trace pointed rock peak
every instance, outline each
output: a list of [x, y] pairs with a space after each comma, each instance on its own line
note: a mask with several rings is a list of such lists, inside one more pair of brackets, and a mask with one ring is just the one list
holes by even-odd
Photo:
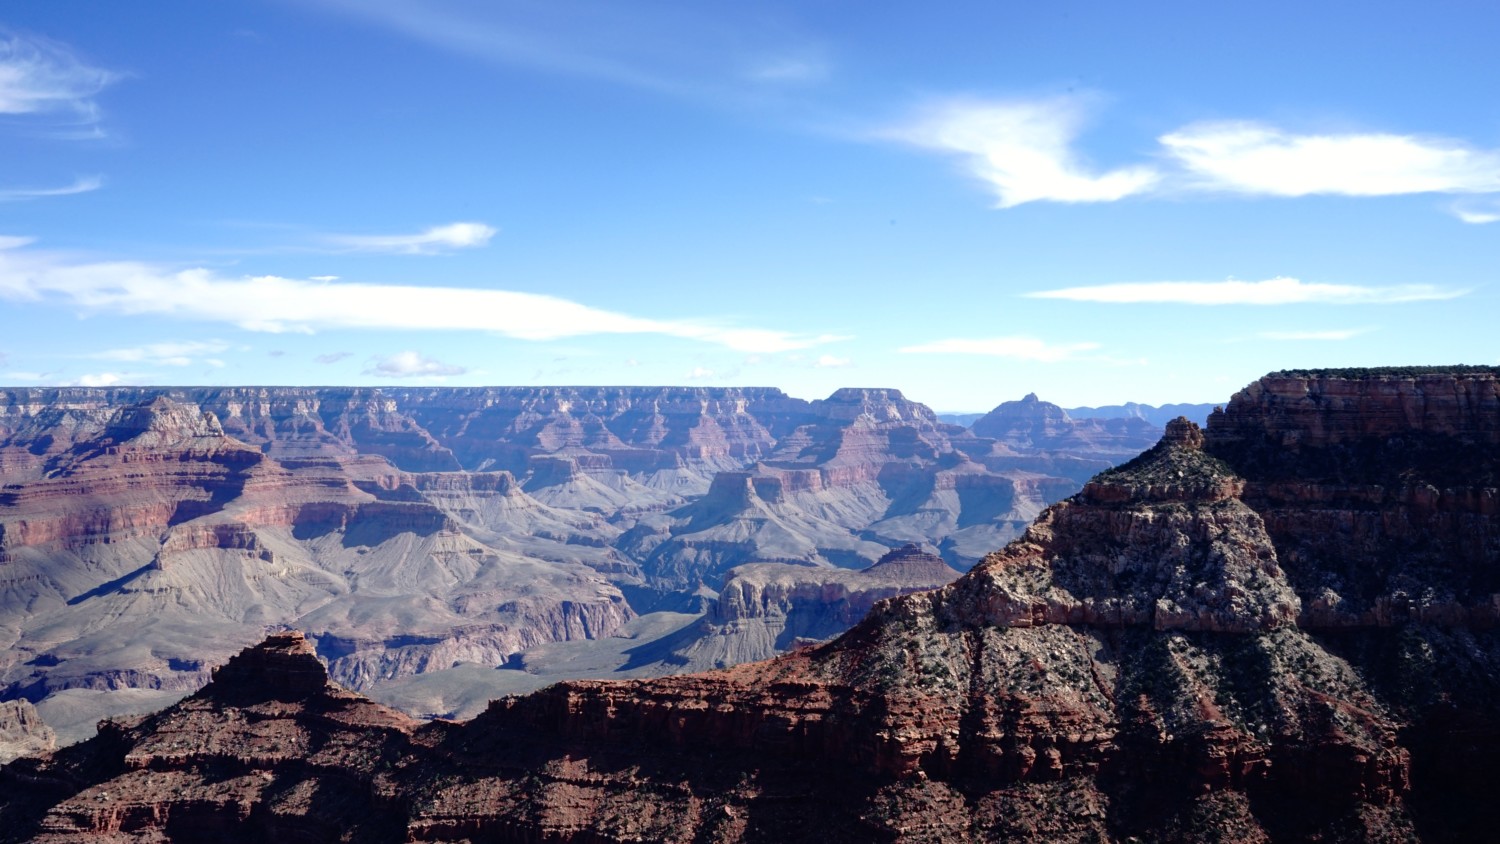
[[212, 672], [212, 682], [199, 693], [204, 696], [241, 703], [275, 700], [288, 702], [302, 700], [323, 692], [328, 687], [328, 676], [311, 643], [299, 631], [286, 631], [271, 634], [261, 643], [246, 649]]
[[1178, 447], [1201, 451], [1204, 441], [1204, 434], [1197, 424], [1182, 415], [1168, 422], [1160, 442], [1171, 447]]
[[1035, 392], [1029, 392], [1021, 401], [1022, 403], [1031, 404], [1039, 403], [1041, 401]]
[[1197, 425], [1183, 416], [1169, 422], [1158, 444], [1128, 462], [1100, 474], [1088, 483], [1081, 494], [1084, 500], [1100, 503], [1117, 503], [1129, 501], [1216, 501], [1235, 496], [1243, 490], [1243, 482], [1228, 465], [1203, 450], [1204, 434]]

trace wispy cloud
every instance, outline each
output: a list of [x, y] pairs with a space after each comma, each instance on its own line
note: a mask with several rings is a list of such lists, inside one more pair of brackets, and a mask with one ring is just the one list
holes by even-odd
[[844, 368], [852, 365], [852, 359], [845, 357], [839, 357], [829, 354], [823, 354], [814, 363], [814, 368]]
[[[1500, 150], [1480, 148], [1462, 140], [1430, 135], [1380, 132], [1298, 133], [1257, 121], [1215, 121], [1192, 123], [1159, 136], [1155, 159], [1107, 170], [1089, 167], [1074, 148], [1095, 97], [1084, 96], [1005, 100], [961, 99], [939, 101], [912, 119], [877, 133], [878, 137], [959, 156], [967, 172], [991, 188], [1001, 209], [1033, 202], [1109, 202], [1140, 194], [1167, 195], [1218, 193], [1286, 197], [1325, 195], [1368, 197], [1430, 193], [1472, 195], [1500, 193]], [[1500, 210], [1482, 201], [1456, 205], [1451, 211], [1466, 223], [1500, 222]]]
[[77, 178], [72, 184], [59, 187], [45, 188], [29, 188], [25, 187], [7, 188], [0, 188], [0, 202], [22, 201], [40, 198], [73, 195], [89, 192], [99, 189], [103, 183], [102, 178], [98, 176]]
[[1464, 223], [1479, 225], [1500, 222], [1500, 199], [1486, 198], [1460, 200], [1449, 207], [1450, 211]]
[[1011, 208], [1028, 202], [1046, 201], [1077, 203], [1113, 201], [1148, 190], [1160, 180], [1160, 173], [1145, 165], [1094, 173], [1071, 147], [1085, 119], [1083, 103], [1071, 97], [1031, 101], [1009, 101], [955, 100], [931, 107], [914, 119], [879, 133], [885, 138], [959, 156], [968, 172], [988, 185], [996, 195], [998, 208]]
[[688, 380], [702, 380], [712, 378], [715, 374], [714, 370], [700, 366], [696, 366], [689, 371], [683, 376]]
[[1295, 278], [1279, 277], [1262, 281], [1245, 281], [1231, 280], [1215, 282], [1173, 281], [1106, 284], [1027, 293], [1028, 297], [1104, 303], [1148, 303], [1204, 305], [1277, 305], [1319, 303], [1324, 304], [1393, 304], [1458, 298], [1469, 291], [1423, 284], [1378, 287], [1304, 282]]
[[979, 355], [1049, 363], [1065, 361], [1100, 348], [1099, 343], [1087, 342], [1067, 344], [1052, 344], [1036, 338], [1023, 336], [1008, 336], [977, 339], [952, 338], [898, 348], [900, 353]]
[[[396, 235], [327, 235], [323, 239], [335, 248], [356, 252], [374, 252], [413, 255], [432, 255], [455, 249], [472, 248], [486, 246], [498, 230], [484, 223], [468, 222], [457, 222], [429, 228], [416, 234]], [[321, 276], [316, 280], [328, 280], [333, 277]]]
[[353, 355], [349, 352], [335, 352], [316, 356], [314, 359], [316, 363], [324, 365], [330, 365], [341, 361]]
[[1375, 329], [1367, 328], [1293, 331], [1274, 331], [1262, 332], [1256, 336], [1262, 339], [1277, 341], [1344, 341], [1368, 333]]
[[425, 356], [415, 351], [404, 351], [399, 353], [374, 359], [368, 369], [364, 370], [364, 374], [390, 378], [440, 378], [464, 374], [469, 370], [465, 367], [449, 364]]
[[755, 62], [745, 75], [751, 80], [765, 82], [802, 84], [824, 80], [829, 74], [829, 69], [824, 61], [806, 56], [781, 56]]
[[489, 332], [523, 340], [541, 341], [600, 334], [657, 334], [713, 344], [748, 353], [775, 353], [806, 348], [848, 338], [832, 335], [803, 335], [763, 328], [739, 327], [709, 320], [657, 320], [599, 309], [555, 296], [496, 289], [312, 281], [271, 276], [227, 278], [207, 269], [174, 270], [134, 261], [74, 262], [45, 251], [26, 249], [25, 238], [0, 238], [0, 300], [64, 305], [89, 313], [161, 316], [234, 325], [250, 331], [311, 333], [322, 329], [380, 329]]
[[1500, 191], [1500, 152], [1477, 149], [1454, 139], [1378, 133], [1324, 135], [1310, 134], [1298, 135], [1256, 122], [1216, 122], [1195, 124], [1162, 136], [1159, 140], [1167, 153], [1192, 176], [1194, 188], [1291, 197], [1318, 194], [1373, 196], [1425, 193], [1484, 193]]
[[[217, 340], [207, 341], [165, 342], [147, 344], [134, 347], [114, 349], [86, 355], [90, 358], [135, 363], [143, 362], [157, 365], [188, 366], [204, 356], [222, 353], [230, 348], [230, 344]], [[216, 365], [212, 360], [208, 360], [209, 365]], [[222, 362], [216, 364], [222, 366]]]
[[582, 0], [565, 4], [541, 2], [495, 3], [448, 2], [444, 0], [322, 0], [322, 6], [366, 20], [445, 51], [498, 65], [613, 84], [691, 100], [718, 107], [751, 100], [765, 87], [816, 81], [828, 73], [828, 63], [784, 21], [758, 6], [749, 14], [732, 5], [710, 10], [693, 4], [627, 5], [600, 0]]
[[63, 115], [72, 125], [95, 124], [99, 118], [99, 111], [93, 97], [118, 78], [117, 74], [86, 64], [66, 45], [49, 39], [0, 30], [0, 114], [21, 115]]

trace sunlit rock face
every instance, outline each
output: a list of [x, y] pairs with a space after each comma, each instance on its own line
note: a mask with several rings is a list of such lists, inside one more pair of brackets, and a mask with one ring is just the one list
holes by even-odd
[[[359, 691], [458, 666], [497, 666], [541, 645], [609, 637], [646, 610], [703, 608], [740, 565], [775, 563], [820, 568], [827, 579], [869, 567], [893, 547], [919, 543], [962, 570], [1019, 533], [1047, 504], [1076, 491], [1081, 481], [1043, 465], [1082, 459], [1051, 453], [1017, 457], [996, 443], [939, 421], [929, 409], [890, 389], [846, 389], [810, 402], [767, 388], [235, 388], [2, 389], [0, 401], [0, 697], [42, 703], [71, 692], [70, 710], [87, 693], [103, 713], [137, 711], [141, 693], [185, 695], [208, 682], [209, 668], [281, 625], [305, 631], [337, 682]], [[840, 631], [818, 624], [796, 634], [769, 636], [776, 649]], [[860, 616], [832, 593], [824, 618], [851, 624]], [[703, 664], [667, 648], [663, 672]], [[710, 663], [767, 654], [735, 645]], [[921, 576], [904, 590], [939, 585]]]
[[[1242, 392], [1202, 430], [1174, 421], [1156, 446], [1047, 510], [1025, 534], [946, 587], [881, 601], [849, 632], [828, 644], [704, 674], [628, 682], [572, 681], [500, 701], [470, 722], [418, 725], [328, 685], [306, 696], [317, 678], [278, 668], [295, 643], [272, 640], [256, 671], [224, 670], [208, 690], [159, 715], [114, 726], [90, 743], [4, 769], [0, 825], [12, 837], [66, 842], [125, 831], [154, 836], [181, 822], [195, 829], [303, 829], [322, 839], [351, 834], [409, 840], [824, 841], [832, 834], [882, 841], [1484, 841], [1500, 821], [1489, 774], [1500, 742], [1500, 644], [1491, 615], [1500, 560], [1494, 511], [1495, 409], [1417, 414], [1394, 426], [1387, 396], [1415, 386], [1445, 396], [1492, 391], [1492, 371], [1277, 373]], [[1396, 468], [1366, 462], [1394, 439], [1422, 444]], [[1302, 437], [1278, 397], [1289, 394], [1325, 427]], [[296, 695], [235, 692], [250, 675], [295, 685]], [[1324, 392], [1359, 397], [1326, 412]], [[1305, 470], [1282, 452], [1303, 448]]]

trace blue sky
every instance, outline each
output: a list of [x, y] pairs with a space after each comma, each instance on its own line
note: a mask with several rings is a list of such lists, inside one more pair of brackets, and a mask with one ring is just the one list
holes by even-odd
[[377, 0], [150, 4], [19, 0], [0, 9], [0, 384], [768, 384], [811, 399], [843, 386], [891, 386], [940, 410], [979, 411], [1032, 391], [1062, 405], [1219, 400], [1265, 372], [1285, 367], [1498, 362], [1500, 235], [1500, 8], [1491, 3], [968, 3], [488, 2]]

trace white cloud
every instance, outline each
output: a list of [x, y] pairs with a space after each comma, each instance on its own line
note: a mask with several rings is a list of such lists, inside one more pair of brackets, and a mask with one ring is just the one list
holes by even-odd
[[439, 378], [463, 374], [468, 371], [466, 367], [448, 364], [426, 357], [415, 351], [404, 351], [384, 358], [377, 358], [364, 374], [393, 378]]
[[140, 376], [128, 373], [104, 372], [95, 374], [85, 374], [76, 379], [60, 383], [59, 386], [104, 387], [114, 386], [131, 381], [139, 380]]
[[[495, 228], [482, 223], [470, 222], [456, 222], [447, 225], [432, 227], [416, 234], [404, 235], [327, 235], [324, 239], [335, 247], [357, 252], [375, 252], [412, 255], [431, 255], [454, 249], [482, 247], [486, 245], [497, 232]], [[331, 280], [329, 276], [320, 276], [314, 280]]]
[[1500, 222], [1500, 199], [1490, 198], [1470, 198], [1454, 203], [1449, 210], [1464, 223], [1479, 225]]
[[338, 280], [340, 276], [332, 275], [322, 275], [318, 276], [310, 276], [308, 280], [320, 282], [329, 282]]
[[776, 330], [728, 326], [705, 320], [657, 320], [602, 310], [555, 296], [495, 289], [311, 281], [270, 276], [225, 278], [208, 269], [173, 270], [131, 261], [75, 263], [46, 252], [22, 249], [27, 240], [0, 237], [0, 300], [64, 305], [89, 313], [161, 316], [231, 324], [250, 331], [311, 333], [323, 329], [378, 329], [488, 332], [523, 340], [542, 341], [601, 334], [655, 334], [699, 341], [749, 353], [778, 353], [848, 338], [834, 335], [798, 335]]
[[825, 354], [820, 356], [814, 364], [814, 368], [843, 368], [852, 365], [852, 359], [845, 357], [838, 357], [829, 354]]
[[951, 101], [932, 108], [913, 121], [881, 133], [883, 137], [961, 156], [970, 174], [988, 184], [996, 194], [999, 208], [1010, 208], [1032, 201], [1077, 202], [1110, 202], [1148, 190], [1158, 182], [1161, 174], [1146, 166], [1122, 168], [1100, 173], [1091, 172], [1070, 147], [1083, 122], [1082, 106], [1076, 99], [1001, 102], [970, 100]]
[[54, 188], [0, 188], [0, 202], [19, 201], [40, 198], [80, 194], [96, 190], [102, 186], [102, 178], [97, 176], [76, 178], [73, 184]]
[[696, 366], [685, 375], [685, 378], [689, 380], [701, 380], [711, 378], [715, 375], [714, 370], [699, 366]]
[[1249, 122], [1214, 122], [1191, 125], [1158, 139], [1167, 152], [1196, 179], [1195, 188], [1291, 197], [1319, 194], [1374, 196], [1420, 193], [1483, 193], [1500, 191], [1500, 152], [1475, 149], [1457, 140], [1381, 133], [1326, 135], [1295, 135], [1264, 124]]
[[197, 357], [224, 352], [230, 348], [229, 344], [222, 341], [165, 342], [149, 344], [135, 347], [115, 349], [91, 354], [85, 357], [124, 362], [146, 362], [159, 365], [180, 366], [190, 366]]
[[1295, 278], [1280, 277], [1256, 282], [1232, 280], [1217, 282], [1170, 281], [1108, 284], [1028, 293], [1027, 297], [1106, 303], [1156, 303], [1206, 305], [1275, 305], [1312, 303], [1333, 304], [1389, 304], [1458, 298], [1469, 291], [1420, 284], [1378, 287], [1303, 282]]
[[23, 115], [54, 113], [67, 113], [73, 122], [90, 124], [98, 121], [98, 109], [92, 98], [118, 77], [113, 73], [84, 64], [66, 45], [46, 39], [0, 31], [0, 114]]
[[1471, 211], [1460, 209], [1455, 209], [1454, 213], [1461, 221], [1470, 224], [1488, 224], [1500, 221], [1500, 212]]
[[901, 353], [982, 355], [1042, 362], [1058, 362], [1074, 358], [1080, 354], [1099, 349], [1099, 344], [1090, 342], [1067, 344], [1051, 344], [1039, 339], [1021, 336], [968, 339], [954, 338], [898, 348]]
[[1278, 341], [1343, 341], [1371, 332], [1372, 328], [1309, 330], [1301, 331], [1277, 331], [1261, 332], [1258, 336], [1263, 339]]

